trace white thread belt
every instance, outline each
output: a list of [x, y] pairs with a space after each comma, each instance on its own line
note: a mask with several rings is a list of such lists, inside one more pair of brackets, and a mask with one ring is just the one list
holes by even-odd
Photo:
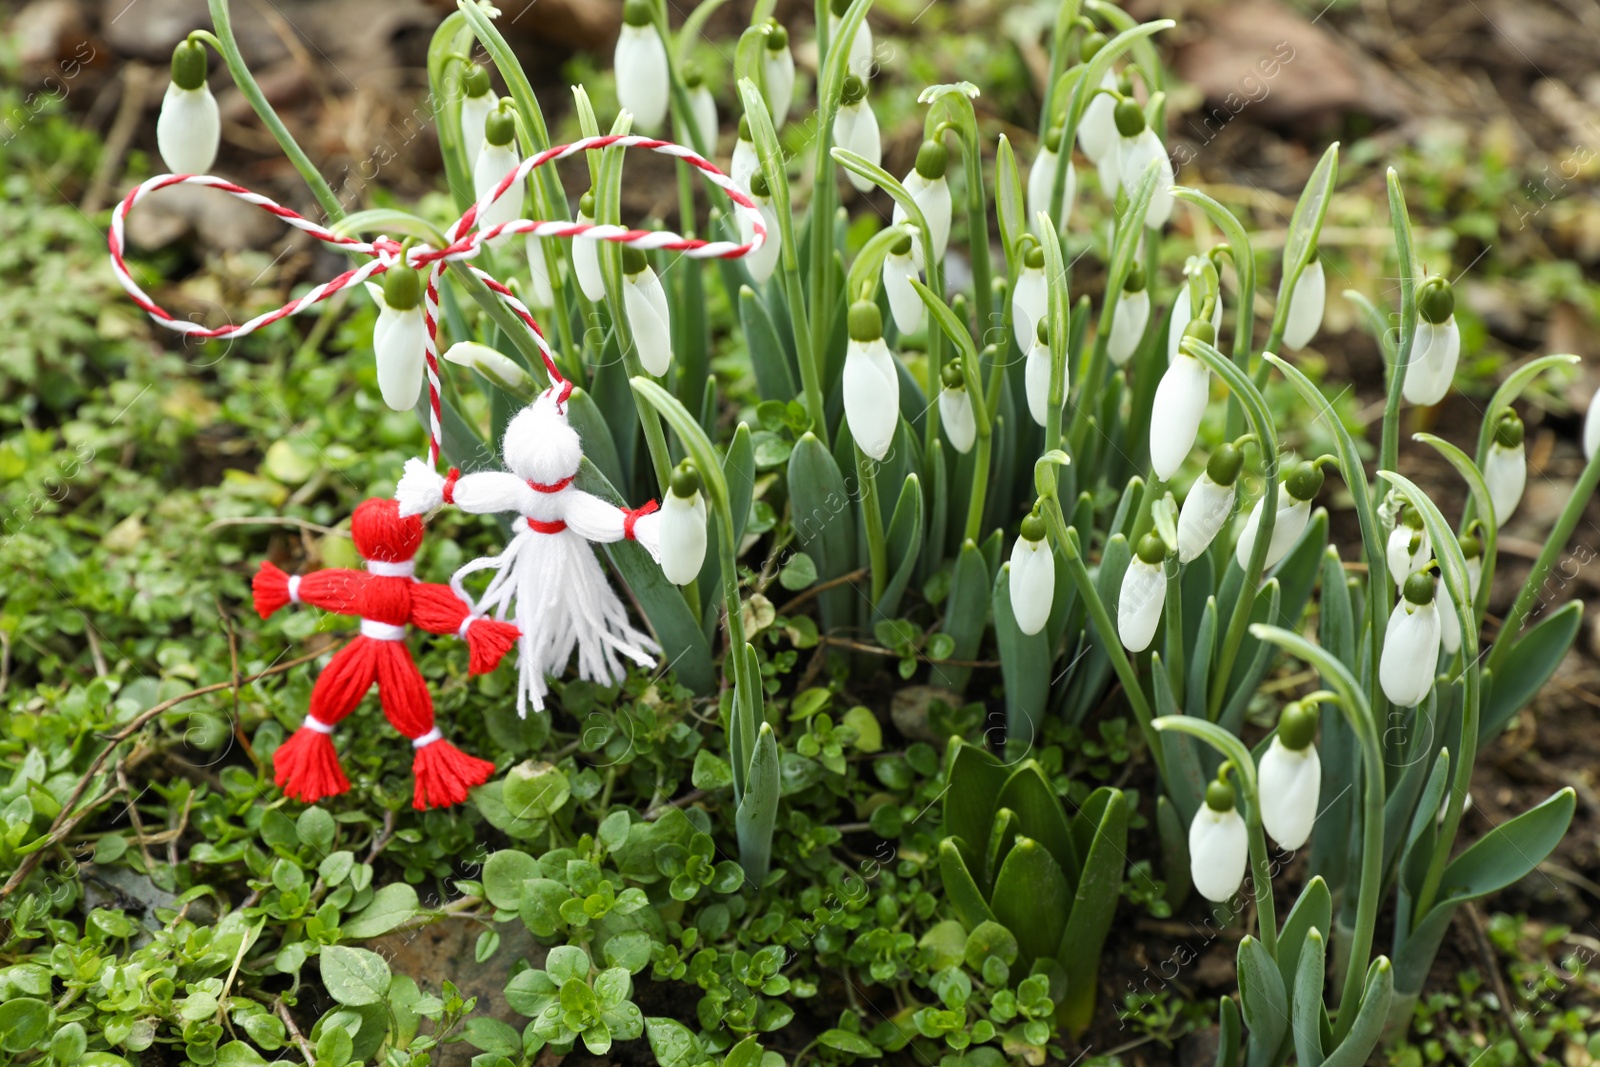
[[393, 577], [410, 577], [414, 576], [415, 560], [409, 560], [398, 562], [394, 562], [375, 560], [367, 560], [366, 567], [368, 572], [376, 576]]
[[369, 619], [361, 618], [359, 629], [362, 636], [381, 641], [403, 641], [406, 635], [406, 628], [401, 625], [396, 625]]
[[287, 594], [290, 602], [296, 604], [300, 604], [299, 588], [302, 580], [300, 575], [290, 575], [287, 580]]
[[418, 737], [413, 739], [412, 744], [415, 749], [421, 749], [435, 742], [442, 740], [442, 733], [438, 727], [434, 727], [426, 733]]
[[323, 722], [308, 714], [304, 720], [303, 725], [308, 728], [314, 731], [325, 735], [330, 734], [334, 731], [334, 726]]
[[463, 620], [457, 632], [458, 639], [466, 640], [471, 626], [477, 621], [479, 617], [469, 613]]

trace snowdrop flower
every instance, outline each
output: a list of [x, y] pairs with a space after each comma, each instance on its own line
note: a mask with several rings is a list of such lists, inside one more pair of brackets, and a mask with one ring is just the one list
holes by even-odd
[[1454, 604], [1442, 576], [1436, 580], [1435, 594], [1438, 612], [1441, 645], [1446, 654], [1454, 656], [1460, 650], [1462, 639], [1460, 621], [1455, 611]]
[[623, 11], [623, 23], [614, 54], [614, 68], [619, 106], [633, 115], [635, 130], [651, 134], [660, 128], [666, 117], [669, 100], [669, 71], [667, 51], [654, 25], [648, 0], [626, 0]]
[[945, 363], [941, 373], [942, 386], [938, 401], [941, 419], [946, 436], [958, 453], [965, 454], [972, 450], [976, 437], [976, 425], [972, 402], [961, 367], [955, 362]]
[[1191, 488], [1182, 505], [1177, 524], [1178, 556], [1181, 563], [1188, 563], [1205, 552], [1232, 513], [1236, 497], [1238, 476], [1242, 468], [1243, 459], [1237, 446], [1232, 443], [1224, 443], [1212, 455], [1204, 471]]
[[[1077, 132], [1078, 144], [1088, 159], [1097, 165], [1116, 144], [1118, 135], [1114, 117], [1116, 102], [1114, 95], [1118, 82], [1109, 68], [1102, 76], [1100, 88], [1105, 91], [1094, 94], [1082, 113]], [[1085, 36], [1080, 51], [1082, 62], [1088, 62], [1107, 42], [1106, 36], [1096, 31]]]
[[759, 167], [759, 160], [753, 142], [748, 116], [741, 116], [739, 121], [735, 146], [731, 158], [729, 174], [739, 187], [748, 190], [750, 178]]
[[1039, 323], [1044, 321], [1048, 308], [1048, 285], [1044, 270], [1044, 253], [1042, 248], [1036, 245], [1028, 249], [1012, 295], [1011, 307], [1013, 331], [1019, 347], [1025, 351], [1030, 347], [1037, 334]]
[[554, 306], [554, 295], [545, 254], [546, 248], [545, 240], [530, 232], [525, 238], [525, 248], [530, 267], [531, 284], [529, 291], [529, 303], [532, 307], [546, 309]]
[[645, 253], [637, 248], [624, 247], [622, 251], [624, 308], [633, 337], [635, 349], [646, 372], [660, 377], [668, 370], [672, 357], [670, 315], [666, 294]]
[[1118, 633], [1123, 644], [1131, 652], [1141, 652], [1149, 646], [1161, 619], [1166, 589], [1166, 580], [1164, 572], [1165, 546], [1157, 534], [1147, 533], [1140, 540], [1135, 554], [1123, 575], [1118, 604]]
[[[580, 290], [590, 301], [599, 302], [605, 298], [605, 285], [599, 262], [599, 241], [580, 237], [576, 239], [572, 250], [575, 270]], [[576, 221], [582, 225], [594, 225], [595, 200], [592, 192], [587, 192], [580, 198]]]
[[1289, 350], [1300, 350], [1310, 343], [1322, 324], [1326, 300], [1326, 277], [1319, 253], [1313, 252], [1312, 258], [1302, 271], [1292, 291], [1283, 333], [1283, 345]]
[[[1196, 264], [1192, 271], [1186, 264], [1185, 281], [1175, 299], [1168, 333], [1168, 354], [1169, 364], [1178, 352], [1184, 332], [1190, 322], [1197, 318], [1192, 310], [1192, 295], [1188, 279], [1203, 268], [1199, 257], [1192, 257]], [[1222, 304], [1219, 292], [1211, 302], [1210, 324], [1212, 328], [1213, 340], [1220, 332], [1222, 316]]]
[[485, 124], [488, 117], [497, 108], [498, 98], [491, 86], [489, 71], [484, 67], [474, 63], [468, 65], [462, 77], [463, 94], [460, 111], [460, 121], [462, 141], [470, 168], [474, 167], [483, 144]]
[[1482, 549], [1480, 540], [1471, 533], [1465, 533], [1458, 540], [1465, 558], [1470, 592], [1476, 599], [1481, 582], [1482, 574]]
[[1507, 409], [1502, 415], [1496, 426], [1493, 440], [1489, 448], [1483, 473], [1493, 505], [1497, 527], [1503, 527], [1520, 503], [1526, 484], [1526, 463], [1523, 422], [1512, 412]]
[[848, 317], [849, 341], [842, 377], [842, 388], [846, 420], [855, 443], [871, 459], [882, 460], [889, 449], [899, 417], [899, 380], [893, 357], [882, 337], [881, 313], [875, 303], [859, 300], [851, 306]]
[[698, 66], [691, 63], [684, 66], [684, 79], [689, 98], [690, 110], [697, 135], [706, 155], [715, 152], [717, 142], [718, 118], [716, 103], [710, 88], [705, 84], [704, 76]]
[[1121, 367], [1126, 365], [1138, 347], [1149, 321], [1150, 299], [1143, 267], [1135, 263], [1126, 278], [1116, 306], [1107, 347], [1107, 352], [1114, 366]]
[[[781, 246], [781, 235], [765, 176], [758, 170], [751, 178], [751, 196], [759, 209], [766, 231], [764, 241], [760, 248], [745, 257], [744, 261], [756, 283], [763, 283], [771, 276], [776, 266]], [[740, 213], [741, 241], [748, 242], [754, 238], [754, 228], [750, 220]]]
[[1405, 584], [1402, 597], [1393, 610], [1389, 620], [1380, 659], [1379, 680], [1385, 696], [1397, 707], [1411, 707], [1420, 704], [1432, 689], [1441, 642], [1440, 622], [1435, 597], [1435, 578], [1424, 570], [1412, 575]]
[[[517, 167], [521, 161], [514, 142], [515, 120], [510, 111], [502, 106], [486, 118], [483, 143], [474, 167], [474, 195], [480, 200], [494, 190], [510, 171]], [[479, 215], [476, 225], [480, 231], [519, 219], [522, 215], [526, 183], [514, 183]], [[488, 242], [491, 247], [499, 247], [509, 240], [510, 235], [503, 234]]]
[[1052, 216], [1059, 232], [1065, 234], [1075, 199], [1076, 175], [1069, 153], [1065, 164], [1066, 168], [1059, 218], [1051, 209], [1054, 186], [1061, 163], [1059, 151], [1062, 133], [1058, 125], [1049, 131], [1029, 173], [1027, 187], [1027, 224], [1030, 231], [1038, 235], [1038, 217], [1041, 212]]
[[[1179, 469], [1192, 448], [1209, 399], [1210, 371], [1200, 360], [1179, 350], [1173, 358], [1158, 384], [1153, 401], [1149, 445], [1152, 467], [1157, 478], [1168, 481]], [[1208, 323], [1196, 320], [1187, 326], [1185, 334], [1210, 342], [1215, 340], [1215, 333]]]
[[[1315, 463], [1307, 461], [1299, 464], [1279, 487], [1274, 524], [1263, 567], [1270, 568], [1283, 558], [1303, 534], [1310, 518], [1310, 502], [1322, 486], [1325, 477]], [[1236, 561], [1241, 569], [1248, 570], [1250, 557], [1254, 549], [1265, 497], [1257, 501], [1246, 523], [1236, 547]]]
[[1454, 299], [1451, 284], [1441, 277], [1435, 276], [1424, 282], [1418, 295], [1418, 323], [1403, 389], [1404, 398], [1413, 405], [1424, 406], [1439, 403], [1452, 383], [1460, 351], [1460, 332], [1453, 315]]
[[378, 304], [379, 312], [373, 331], [373, 343], [380, 393], [386, 405], [395, 411], [409, 411], [417, 404], [423, 379], [426, 328], [421, 303], [421, 283], [417, 270], [397, 264], [385, 272], [381, 285], [369, 282], [366, 287]]
[[537, 389], [531, 377], [523, 367], [500, 352], [486, 345], [471, 341], [462, 341], [453, 345], [443, 353], [443, 358], [448, 362], [474, 370], [501, 388], [516, 395], [533, 396]]
[[786, 29], [774, 20], [769, 20], [763, 59], [763, 74], [766, 90], [766, 97], [774, 127], [781, 128], [787, 118], [792, 103], [795, 80], [795, 65]]
[[692, 464], [685, 460], [673, 471], [669, 490], [663, 502], [660, 532], [660, 560], [663, 573], [673, 584], [683, 586], [695, 581], [703, 565], [707, 546], [707, 507], [701, 491], [700, 477]]
[[1008, 583], [1011, 605], [1019, 629], [1026, 635], [1037, 634], [1043, 629], [1051, 612], [1055, 582], [1053, 554], [1045, 538], [1046, 524], [1040, 515], [1032, 513], [1023, 519], [1010, 559]]
[[[881, 165], [881, 136], [876, 116], [866, 98], [866, 86], [861, 77], [851, 74], [845, 78], [840, 106], [835, 118], [833, 131], [835, 144], [858, 155], [875, 165]], [[850, 170], [842, 168], [849, 183], [860, 192], [870, 192], [874, 187], [872, 182]]]
[[1592, 397], [1586, 413], [1583, 430], [1583, 451], [1586, 461], [1591, 459], [1600, 448], [1600, 389]]
[[[1030, 415], [1041, 428], [1047, 425], [1049, 406], [1048, 400], [1053, 358], [1049, 340], [1048, 320], [1042, 317], [1038, 324], [1034, 341], [1025, 358], [1025, 389]], [[1067, 367], [1063, 366], [1062, 408], [1065, 408], [1069, 385]]]
[[171, 64], [171, 79], [162, 102], [157, 122], [157, 144], [164, 163], [173, 174], [206, 174], [214, 164], [220, 142], [220, 112], [207, 83], [207, 59], [204, 47], [198, 40], [186, 39], [174, 48]]
[[1318, 715], [1315, 705], [1297, 702], [1285, 708], [1280, 718], [1277, 731], [1258, 765], [1258, 785], [1262, 822], [1265, 830], [1284, 850], [1297, 850], [1308, 840], [1318, 810], [1321, 779], [1320, 759], [1314, 744]]
[[1245, 874], [1248, 855], [1248, 834], [1244, 821], [1236, 807], [1234, 789], [1219, 778], [1207, 787], [1204, 803], [1196, 813], [1189, 830], [1190, 869], [1196, 890], [1209, 901], [1222, 903], [1232, 898]]
[[1133, 99], [1124, 99], [1114, 108], [1114, 120], [1119, 136], [1119, 154], [1120, 182], [1131, 192], [1136, 189], [1145, 170], [1152, 160], [1160, 161], [1159, 171], [1144, 221], [1147, 228], [1158, 229], [1165, 225], [1173, 210], [1174, 200], [1170, 188], [1176, 179], [1165, 147], [1153, 129], [1147, 125], [1142, 109]]
[[1424, 526], [1421, 514], [1407, 503], [1402, 508], [1395, 527], [1389, 536], [1386, 546], [1386, 563], [1397, 591], [1401, 591], [1411, 575], [1423, 569], [1432, 557], [1431, 540]]
[[[953, 208], [951, 194], [945, 178], [948, 156], [947, 149], [939, 142], [930, 140], [923, 143], [919, 149], [914, 167], [902, 183], [923, 213], [932, 241], [934, 259], [943, 259], [948, 243]], [[903, 207], [897, 203], [892, 216], [892, 224], [898, 225], [908, 219]], [[919, 235], [913, 237], [913, 261], [923, 262]]]
[[[863, 18], [850, 44], [847, 68], [849, 72], [864, 81], [872, 76], [874, 65], [874, 39], [869, 24]], [[830, 47], [837, 47], [842, 18], [849, 6], [849, 0], [831, 0], [828, 20]]]
[[926, 307], [909, 280], [919, 275], [919, 268], [912, 258], [913, 242], [909, 234], [902, 234], [891, 247], [883, 262], [882, 278], [892, 317], [900, 334], [904, 336], [920, 332], [926, 323]]

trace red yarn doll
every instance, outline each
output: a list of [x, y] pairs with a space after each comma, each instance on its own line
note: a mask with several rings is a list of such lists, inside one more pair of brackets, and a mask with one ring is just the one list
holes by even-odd
[[253, 579], [254, 607], [265, 618], [288, 603], [305, 603], [338, 614], [359, 616], [360, 634], [336, 654], [316, 681], [303, 725], [277, 749], [274, 759], [276, 784], [290, 797], [309, 803], [350, 789], [329, 736], [338, 722], [350, 713], [375, 683], [386, 718], [414, 744], [415, 807], [419, 810], [464, 802], [470, 788], [486, 781], [495, 769], [492, 763], [469, 756], [444, 739], [434, 722], [431, 697], [404, 641], [409, 623], [436, 634], [458, 634], [468, 642], [470, 674], [492, 671], [519, 636], [515, 625], [474, 616], [448, 585], [417, 582], [413, 576], [414, 556], [421, 543], [423, 527], [420, 517], [401, 517], [393, 499], [368, 499], [355, 508], [351, 531], [356, 549], [367, 562], [365, 571], [332, 568], [294, 577], [265, 561]]

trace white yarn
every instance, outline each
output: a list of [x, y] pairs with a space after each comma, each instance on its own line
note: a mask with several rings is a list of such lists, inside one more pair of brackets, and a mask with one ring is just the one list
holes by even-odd
[[406, 627], [370, 619], [362, 618], [359, 625], [359, 631], [362, 636], [375, 640], [386, 641], [403, 641], [406, 636]]
[[290, 575], [287, 581], [287, 593], [290, 603], [299, 604], [302, 602], [299, 595], [299, 589], [301, 582], [301, 575]]
[[442, 731], [436, 726], [426, 733], [417, 737], [412, 740], [413, 748], [419, 750], [442, 739]]
[[333, 725], [325, 723], [308, 714], [303, 721], [303, 726], [307, 727], [316, 732], [326, 735], [331, 734], [335, 728]]
[[368, 572], [377, 576], [394, 577], [414, 577], [415, 560], [410, 560], [395, 562], [376, 560], [368, 560], [365, 565]]

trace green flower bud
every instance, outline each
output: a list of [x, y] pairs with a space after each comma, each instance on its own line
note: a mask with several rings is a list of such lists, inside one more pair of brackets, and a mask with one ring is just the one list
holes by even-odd
[[857, 301], [851, 305], [848, 315], [848, 325], [849, 335], [852, 341], [867, 342], [878, 340], [882, 338], [882, 318], [880, 308], [872, 301]]
[[753, 197], [765, 198], [770, 196], [770, 187], [763, 171], [758, 168], [752, 174], [750, 180], [750, 191]]
[[1423, 319], [1431, 324], [1438, 325], [1444, 323], [1453, 315], [1455, 301], [1452, 287], [1449, 282], [1441, 277], [1435, 276], [1424, 283], [1418, 299], [1418, 308]]
[[1190, 321], [1184, 329], [1184, 337], [1193, 338], [1214, 346], [1216, 338], [1216, 330], [1207, 319], [1198, 318]]
[[622, 249], [622, 263], [623, 273], [627, 276], [633, 276], [645, 270], [648, 266], [648, 258], [645, 252], [641, 249], [625, 245]]
[[1134, 264], [1128, 274], [1123, 285], [1123, 291], [1129, 293], [1137, 293], [1145, 289], [1147, 282], [1146, 274], [1142, 265]]
[[1046, 149], [1052, 153], [1059, 153], [1063, 134], [1063, 128], [1059, 125], [1052, 125], [1046, 133], [1044, 140], [1044, 145]]
[[1404, 596], [1406, 600], [1415, 605], [1422, 606], [1434, 601], [1436, 585], [1434, 576], [1430, 570], [1424, 569], [1413, 574], [1407, 579], [1404, 585]]
[[489, 114], [484, 122], [485, 142], [492, 146], [505, 146], [512, 142], [515, 132], [515, 121], [513, 113], [505, 109], [497, 109]]
[[650, 25], [652, 18], [651, 6], [648, 0], [626, 0], [623, 11], [623, 19], [628, 26], [641, 27]]
[[849, 74], [845, 79], [842, 91], [841, 102], [842, 106], [852, 106], [866, 98], [866, 86], [862, 79], [854, 74]]
[[965, 379], [964, 374], [959, 364], [953, 361], [943, 364], [940, 375], [942, 385], [948, 389], [954, 389], [965, 388]]
[[1207, 806], [1218, 812], [1226, 812], [1232, 810], [1235, 806], [1235, 794], [1233, 788], [1226, 782], [1216, 778], [1207, 787], [1205, 796]]
[[1095, 30], [1085, 35], [1080, 44], [1080, 61], [1086, 63], [1106, 45], [1108, 40], [1105, 34]]
[[1316, 706], [1297, 701], [1287, 706], [1281, 714], [1276, 735], [1286, 748], [1295, 751], [1301, 751], [1313, 743], [1316, 735], [1319, 715]]
[[1147, 564], [1153, 565], [1161, 563], [1165, 559], [1166, 553], [1166, 545], [1156, 533], [1147, 533], [1140, 538], [1137, 548], [1136, 554], [1139, 560]]
[[842, 18], [849, 8], [850, 0], [830, 0], [830, 11], [834, 16]]
[[418, 271], [402, 265], [389, 268], [384, 274], [383, 281], [384, 304], [395, 310], [409, 310], [415, 308], [420, 301], [421, 289]]
[[916, 156], [915, 171], [926, 180], [931, 181], [944, 177], [948, 161], [948, 153], [943, 144], [937, 141], [930, 140], [922, 143]]
[[1311, 461], [1303, 461], [1294, 468], [1285, 481], [1285, 485], [1290, 495], [1295, 499], [1301, 501], [1310, 501], [1321, 489], [1325, 479], [1324, 473]]
[[690, 62], [684, 64], [682, 69], [685, 87], [692, 90], [698, 88], [704, 84], [704, 75], [698, 64]]
[[1044, 539], [1047, 531], [1045, 520], [1036, 513], [1030, 513], [1021, 521], [1019, 533], [1024, 540], [1036, 543]]
[[595, 218], [595, 197], [592, 191], [584, 193], [580, 198], [579, 205], [579, 213], [591, 219]]
[[738, 124], [737, 137], [739, 141], [752, 142], [752, 137], [750, 123], [747, 115], [741, 115]]
[[1482, 552], [1482, 546], [1479, 538], [1471, 534], [1463, 534], [1459, 539], [1459, 544], [1465, 559], [1470, 560], [1480, 557]]
[[1044, 265], [1045, 256], [1042, 247], [1033, 244], [1026, 252], [1024, 258], [1024, 264], [1027, 268], [1036, 269], [1041, 269]]
[[1113, 113], [1115, 124], [1120, 135], [1124, 138], [1137, 137], [1145, 128], [1146, 124], [1144, 115], [1137, 102], [1130, 98], [1123, 98], [1116, 106]]
[[686, 460], [678, 465], [672, 473], [670, 482], [672, 494], [681, 498], [691, 498], [701, 490], [701, 480], [697, 470], [691, 463]]
[[1207, 463], [1206, 472], [1212, 481], [1221, 486], [1233, 485], [1242, 470], [1243, 457], [1239, 449], [1233, 443], [1224, 443], [1215, 450]]
[[204, 47], [198, 40], [186, 39], [178, 44], [173, 51], [171, 62], [171, 81], [183, 90], [197, 90], [206, 84], [208, 70], [207, 58]]
[[767, 50], [771, 52], [780, 52], [788, 48], [789, 40], [787, 30], [775, 20], [769, 20], [769, 24], [765, 42]]
[[1525, 433], [1524, 424], [1515, 413], [1508, 410], [1501, 415], [1495, 428], [1495, 441], [1503, 448], [1515, 448], [1523, 444]]
[[911, 235], [901, 232], [891, 244], [889, 250], [891, 254], [898, 256], [906, 256], [910, 254], [912, 246], [912, 240]]
[[488, 93], [491, 88], [490, 74], [486, 68], [478, 64], [468, 64], [463, 76], [463, 85], [466, 95], [473, 98], [481, 97]]

